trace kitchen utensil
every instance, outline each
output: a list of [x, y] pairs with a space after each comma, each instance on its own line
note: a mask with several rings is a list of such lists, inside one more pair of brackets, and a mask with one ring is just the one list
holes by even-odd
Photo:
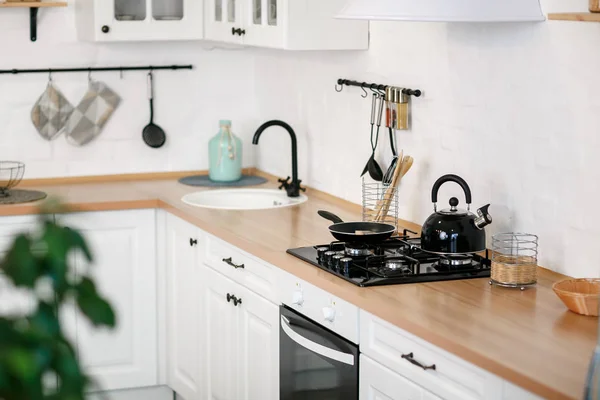
[[378, 221], [376, 220], [381, 202], [389, 188], [389, 185], [385, 185], [380, 182], [374, 182], [363, 180], [362, 185], [362, 221], [367, 222], [380, 222], [389, 224], [397, 227], [398, 215], [398, 201], [397, 190], [394, 190], [391, 194], [391, 199], [388, 214], [382, 219]]
[[9, 195], [8, 190], [14, 187], [20, 183], [23, 177], [25, 169], [25, 164], [21, 162], [15, 161], [0, 161], [0, 197], [6, 197]]
[[150, 107], [150, 121], [148, 125], [144, 128], [142, 136], [144, 141], [149, 147], [156, 148], [160, 148], [165, 144], [166, 140], [166, 135], [163, 129], [154, 123], [154, 98], [153, 75], [151, 70], [148, 74], [148, 95]]
[[68, 143], [79, 146], [87, 144], [99, 135], [121, 102], [121, 98], [111, 89], [105, 84], [101, 82], [93, 81], [90, 77], [88, 90], [78, 105], [77, 105], [68, 119], [65, 126], [65, 134]]
[[600, 0], [589, 0], [589, 11], [595, 13], [596, 13], [600, 12]]
[[377, 243], [385, 240], [392, 236], [396, 229], [394, 225], [374, 222], [345, 222], [335, 214], [319, 209], [318, 214], [322, 217], [335, 223], [328, 228], [336, 240], [360, 244], [365, 243]]
[[[492, 218], [488, 212], [489, 204], [478, 209], [476, 216], [469, 211], [472, 200], [471, 190], [465, 180], [456, 175], [448, 174], [438, 179], [433, 186], [431, 196], [434, 207], [434, 212], [425, 222], [422, 228], [421, 239], [423, 249], [430, 252], [443, 254], [472, 253], [486, 250], [486, 237], [484, 228], [492, 222]], [[450, 208], [439, 211], [437, 209], [438, 191], [445, 182], [454, 182], [460, 185], [464, 191], [468, 210], [457, 209], [459, 202], [454, 196], [449, 200]]]
[[396, 156], [393, 158], [391, 163], [383, 178], [382, 183], [387, 186], [388, 186], [392, 183], [393, 179], [394, 173], [400, 161], [400, 163], [401, 163], [403, 159], [403, 152], [402, 150], [400, 156]]
[[36, 102], [33, 107], [31, 113], [31, 119], [34, 126], [40, 135], [45, 139], [49, 141], [58, 137], [64, 130], [66, 122], [73, 111], [73, 107], [63, 94], [55, 87], [50, 76], [48, 84], [44, 92]]
[[534, 285], [537, 281], [537, 269], [538, 237], [534, 235], [519, 233], [500, 233], [492, 236], [492, 254], [491, 277], [490, 283], [505, 287], [519, 288], [523, 291], [526, 286]]
[[383, 221], [388, 214], [391, 202], [393, 198], [394, 192], [396, 192], [400, 181], [412, 167], [414, 160], [411, 156], [405, 156], [400, 163], [396, 168], [392, 181], [384, 197], [377, 215], [376, 221]]
[[571, 311], [578, 314], [592, 316], [598, 316], [598, 309], [600, 293], [600, 279], [569, 279], [554, 283], [552, 287], [554, 291], [567, 307]]
[[368, 171], [371, 178], [376, 181], [382, 181], [383, 177], [383, 172], [381, 168], [375, 159], [375, 154], [378, 142], [379, 136], [379, 131], [381, 123], [383, 108], [383, 98], [379, 103], [379, 113], [377, 131], [375, 139], [373, 135], [375, 120], [375, 114], [377, 111], [377, 102], [380, 97], [382, 97], [377, 94], [373, 94], [372, 102], [371, 115], [371, 138], [370, 136], [372, 150], [372, 154], [367, 163], [361, 175], [361, 178]]

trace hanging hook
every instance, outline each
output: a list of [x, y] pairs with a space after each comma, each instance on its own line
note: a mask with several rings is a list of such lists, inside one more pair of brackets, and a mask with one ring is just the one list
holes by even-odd
[[123, 79], [123, 67], [120, 67], [119, 72], [120, 70], [120, 79]]
[[92, 69], [90, 68], [88, 68], [88, 82], [92, 82]]
[[365, 89], [365, 87], [366, 83], [364, 81], [361, 85], [361, 88], [364, 93], [365, 94], [360, 96], [363, 98], [367, 98], [368, 97], [368, 93]]
[[[335, 89], [338, 93], [343, 91], [343, 82], [342, 80], [338, 80], [337, 84], [335, 85]], [[339, 90], [338, 88], [339, 85]]]
[[52, 81], [52, 70], [50, 69], [48, 70], [49, 74], [48, 79], [49, 79], [49, 83], [53, 82]]

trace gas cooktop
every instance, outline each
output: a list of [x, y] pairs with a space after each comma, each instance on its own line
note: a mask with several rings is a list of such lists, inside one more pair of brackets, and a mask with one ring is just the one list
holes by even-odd
[[486, 252], [485, 257], [474, 254], [464, 254], [442, 255], [427, 252], [420, 249], [420, 239], [407, 236], [410, 231], [405, 230], [403, 235], [372, 245], [333, 242], [329, 244], [310, 247], [304, 247], [286, 250], [290, 254], [358, 286], [369, 286], [467, 279], [489, 277], [491, 263]]

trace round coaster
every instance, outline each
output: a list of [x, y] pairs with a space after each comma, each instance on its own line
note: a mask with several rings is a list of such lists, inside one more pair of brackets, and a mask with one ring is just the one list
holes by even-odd
[[16, 189], [12, 189], [8, 191], [9, 195], [5, 197], [0, 197], [0, 205], [15, 204], [25, 203], [32, 202], [45, 199], [48, 195], [44, 192], [33, 190]]
[[218, 182], [210, 180], [208, 175], [198, 175], [186, 177], [179, 179], [180, 183], [190, 186], [207, 187], [237, 187], [254, 186], [262, 184], [267, 182], [267, 179], [257, 176], [243, 175], [241, 179], [237, 181], [231, 182]]

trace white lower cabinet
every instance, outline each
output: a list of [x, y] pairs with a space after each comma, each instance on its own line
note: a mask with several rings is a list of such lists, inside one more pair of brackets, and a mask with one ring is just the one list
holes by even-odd
[[439, 400], [439, 398], [405, 378], [380, 364], [361, 353], [359, 367], [359, 400]]
[[202, 399], [203, 387], [203, 362], [204, 346], [203, 348], [204, 328], [202, 324], [203, 297], [204, 289], [203, 280], [201, 276], [202, 269], [203, 242], [205, 237], [199, 229], [175, 216], [168, 214], [166, 225], [167, 293], [166, 297], [167, 307], [167, 384], [181, 397], [187, 400]]
[[84, 236], [94, 257], [93, 265], [89, 265], [80, 253], [74, 256], [77, 274], [88, 273], [95, 279], [98, 291], [109, 299], [116, 313], [117, 327], [112, 331], [92, 327], [73, 307], [71, 315], [64, 315], [66, 328], [71, 337], [75, 337], [78, 352], [83, 368], [98, 384], [97, 390], [114, 390], [158, 385], [158, 381], [156, 297], [155, 228], [155, 210], [135, 210], [68, 214], [55, 217], [62, 223], [80, 230]]
[[206, 266], [205, 270], [206, 282], [206, 317], [204, 326], [206, 330], [207, 398], [211, 400], [277, 400], [279, 396], [279, 309], [276, 305], [211, 269]]

